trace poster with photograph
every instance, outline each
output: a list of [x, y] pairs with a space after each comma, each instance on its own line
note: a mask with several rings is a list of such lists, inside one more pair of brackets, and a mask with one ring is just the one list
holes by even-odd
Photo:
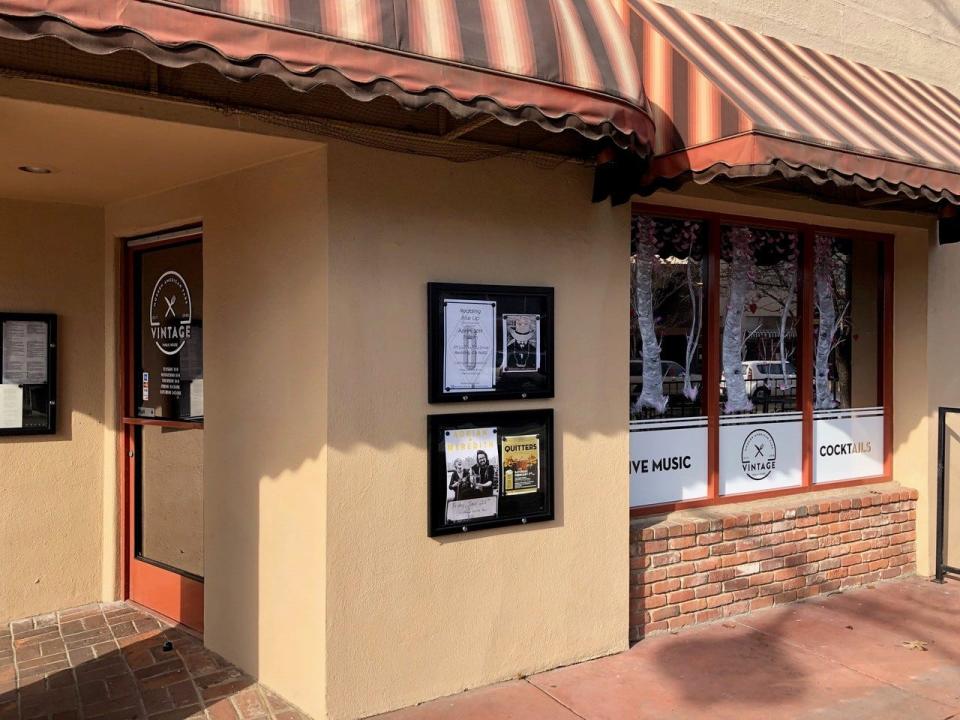
[[549, 409], [515, 411], [428, 415], [427, 419], [428, 467], [428, 532], [431, 537], [554, 520], [553, 441], [553, 411]]
[[444, 301], [443, 324], [444, 351], [443, 366], [443, 380], [445, 392], [468, 391], [493, 391], [496, 380], [496, 302], [451, 299]]
[[535, 314], [503, 314], [502, 319], [502, 335], [504, 346], [503, 352], [502, 371], [506, 373], [529, 372], [537, 372], [540, 368], [539, 340], [540, 336], [540, 316]]
[[495, 518], [498, 513], [499, 481], [499, 468], [498, 433], [495, 427], [454, 429], [445, 431], [445, 454], [447, 489], [446, 520], [449, 525], [485, 518]]
[[507, 496], [538, 492], [540, 488], [540, 460], [539, 439], [537, 435], [521, 435], [519, 436], [503, 436], [502, 441], [503, 493]]

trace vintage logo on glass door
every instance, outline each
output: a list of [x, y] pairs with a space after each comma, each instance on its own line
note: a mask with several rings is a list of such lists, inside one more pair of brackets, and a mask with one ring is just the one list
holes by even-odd
[[189, 289], [183, 277], [175, 271], [167, 271], [157, 280], [151, 297], [150, 314], [151, 335], [157, 347], [166, 355], [178, 354], [190, 337], [192, 318], [192, 303]]

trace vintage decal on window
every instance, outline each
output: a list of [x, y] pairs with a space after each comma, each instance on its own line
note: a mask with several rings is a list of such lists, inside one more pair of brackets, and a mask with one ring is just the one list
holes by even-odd
[[159, 277], [152, 292], [150, 308], [150, 323], [151, 335], [157, 347], [166, 355], [176, 355], [190, 338], [192, 319], [192, 302], [189, 289], [183, 277], [177, 271], [167, 271]]

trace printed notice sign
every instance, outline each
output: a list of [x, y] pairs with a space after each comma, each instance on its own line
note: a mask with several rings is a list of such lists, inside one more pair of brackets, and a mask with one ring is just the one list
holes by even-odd
[[191, 381], [190, 386], [190, 415], [193, 417], [204, 417], [204, 380], [202, 378]]
[[3, 323], [2, 383], [7, 384], [44, 384], [48, 382], [47, 356], [48, 356], [47, 327], [46, 322], [28, 321], [7, 321]]
[[496, 303], [491, 301], [448, 300], [444, 302], [443, 318], [444, 322], [444, 392], [473, 391], [493, 391], [496, 379]]
[[23, 427], [23, 388], [15, 384], [0, 384], [0, 429], [11, 429]]
[[510, 496], [537, 492], [540, 488], [539, 459], [539, 438], [535, 435], [505, 436], [502, 441], [502, 457], [504, 488], [504, 495]]

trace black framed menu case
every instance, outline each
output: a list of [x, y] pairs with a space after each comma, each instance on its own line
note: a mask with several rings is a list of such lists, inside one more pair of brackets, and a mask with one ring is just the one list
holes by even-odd
[[52, 314], [20, 313], [0, 313], [0, 436], [52, 434], [56, 432], [56, 384], [57, 316]]

